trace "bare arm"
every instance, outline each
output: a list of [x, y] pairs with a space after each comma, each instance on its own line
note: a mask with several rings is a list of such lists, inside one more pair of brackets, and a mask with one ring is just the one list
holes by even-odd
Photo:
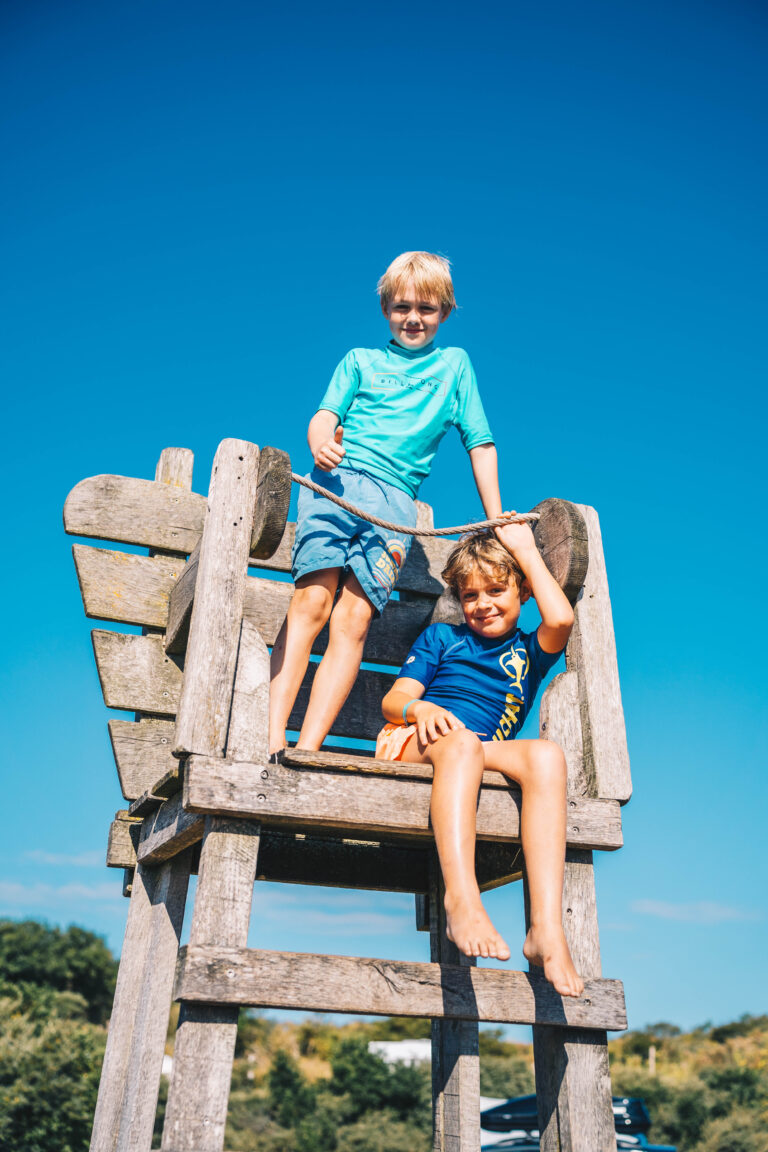
[[427, 745], [452, 730], [466, 727], [463, 723], [449, 711], [436, 704], [421, 699], [425, 691], [425, 686], [415, 679], [400, 676], [382, 701], [382, 712], [387, 721], [397, 724], [408, 723], [417, 725], [418, 738], [421, 745]]
[[542, 650], [549, 653], [559, 652], [564, 648], [572, 629], [574, 617], [572, 608], [559, 585], [549, 571], [537, 547], [530, 527], [526, 522], [502, 527], [496, 530], [499, 538], [520, 566], [543, 619], [536, 633]]
[[470, 460], [477, 490], [488, 519], [494, 518], [500, 515], [502, 511], [502, 505], [499, 486], [498, 471], [498, 455], [494, 444], [488, 443], [475, 447], [469, 451]]
[[307, 435], [308, 444], [316, 466], [325, 471], [330, 471], [337, 466], [345, 455], [345, 450], [342, 446], [343, 429], [336, 414], [327, 409], [320, 409], [315, 413], [310, 422]]

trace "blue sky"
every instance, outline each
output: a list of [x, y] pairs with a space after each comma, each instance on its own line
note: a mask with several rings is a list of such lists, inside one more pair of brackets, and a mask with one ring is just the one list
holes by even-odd
[[[3, 705], [6, 820], [0, 855], [0, 915], [41, 917], [98, 930], [119, 951], [126, 909], [118, 875], [102, 869], [108, 822], [121, 803], [89, 639], [60, 512], [67, 492], [82, 477], [105, 472], [150, 477], [164, 445], [195, 450], [195, 488], [206, 491], [215, 445], [227, 435], [280, 446], [306, 466], [305, 427], [335, 365], [349, 347], [385, 340], [374, 284], [394, 254], [412, 247], [440, 251], [453, 260], [459, 307], [441, 337], [470, 351], [499, 448], [505, 504], [525, 509], [552, 494], [594, 505], [601, 514], [636, 795], [624, 812], [626, 848], [596, 861], [604, 974], [625, 980], [631, 1026], [667, 1019], [684, 1026], [765, 1011], [764, 839], [766, 714], [762, 705], [764, 533], [766, 230], [766, 11], [754, 1], [497, 4], [388, 8], [347, 4], [178, 3], [11, 0], [0, 13], [1, 194], [5, 508]], [[252, 941], [262, 946], [415, 958], [425, 955], [426, 938], [414, 935], [411, 898], [258, 886]], [[480, 511], [459, 439], [451, 436], [422, 492], [443, 524], [468, 520]], [[513, 940], [522, 940], [521, 896], [516, 887], [491, 894], [489, 908]]]

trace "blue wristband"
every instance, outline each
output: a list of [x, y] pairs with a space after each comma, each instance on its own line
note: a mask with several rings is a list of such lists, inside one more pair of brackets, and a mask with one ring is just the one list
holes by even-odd
[[409, 700], [403, 708], [402, 713], [403, 723], [408, 725], [407, 715], [406, 715], [408, 707], [413, 703], [418, 702], [421, 698], [414, 698]]

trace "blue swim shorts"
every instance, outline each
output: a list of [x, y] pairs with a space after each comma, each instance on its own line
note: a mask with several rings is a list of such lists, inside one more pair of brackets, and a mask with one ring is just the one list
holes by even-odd
[[[377, 527], [346, 511], [320, 495], [302, 487], [299, 494], [296, 533], [292, 557], [292, 576], [294, 581], [315, 571], [339, 567], [353, 572], [378, 614], [383, 610], [397, 581], [413, 537]], [[404, 491], [357, 469], [341, 467], [329, 472], [314, 468], [309, 478], [363, 510], [379, 517], [411, 527], [416, 525], [417, 510], [414, 500]]]

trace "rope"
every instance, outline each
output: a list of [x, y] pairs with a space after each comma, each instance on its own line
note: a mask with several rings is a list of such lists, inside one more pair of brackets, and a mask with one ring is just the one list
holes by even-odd
[[539, 513], [523, 513], [512, 516], [501, 516], [491, 519], [462, 525], [438, 529], [422, 529], [403, 526], [379, 518], [364, 512], [345, 500], [329, 491], [307, 478], [291, 472], [291, 480], [323, 496], [352, 514], [379, 527], [402, 534], [427, 537], [437, 537], [463, 534], [470, 531], [510, 524], [536, 522], [539, 518]]

